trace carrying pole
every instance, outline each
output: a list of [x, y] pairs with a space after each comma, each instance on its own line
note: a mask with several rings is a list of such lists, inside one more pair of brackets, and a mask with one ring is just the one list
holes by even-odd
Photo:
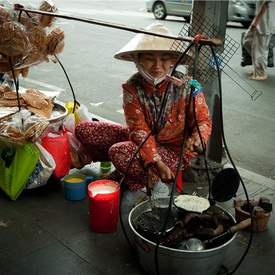
[[[68, 20], [72, 20], [81, 22], [86, 23], [98, 25], [132, 32], [136, 33], [140, 33], [166, 38], [183, 41], [192, 43], [194, 39], [193, 37], [181, 36], [168, 35], [164, 34], [154, 33], [142, 28], [139, 28], [125, 25], [98, 20], [87, 18], [79, 17], [75, 16], [43, 11], [30, 9], [26, 9], [21, 5], [15, 4], [14, 7], [15, 10], [28, 13], [35, 13], [44, 15], [51, 16]], [[221, 46], [223, 42], [219, 39], [213, 38], [202, 38], [199, 40], [199, 44], [203, 45], [216, 46]]]

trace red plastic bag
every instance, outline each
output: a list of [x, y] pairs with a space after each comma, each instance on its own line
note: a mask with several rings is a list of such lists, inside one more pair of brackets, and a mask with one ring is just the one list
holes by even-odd
[[56, 164], [56, 167], [53, 172], [54, 176], [58, 179], [60, 179], [69, 173], [70, 167], [71, 167], [70, 150], [68, 133], [66, 131], [62, 130], [60, 132], [56, 133], [52, 132], [48, 133], [45, 137], [43, 137], [41, 141], [41, 145], [51, 154]]

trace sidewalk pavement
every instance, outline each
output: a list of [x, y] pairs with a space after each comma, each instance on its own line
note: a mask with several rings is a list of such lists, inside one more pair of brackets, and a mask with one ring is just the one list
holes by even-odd
[[[65, 199], [62, 184], [58, 181], [50, 181], [46, 186], [30, 190], [25, 190], [15, 202], [10, 200], [0, 191], [0, 274], [19, 275], [23, 274], [38, 275], [99, 274], [146, 274], [140, 266], [137, 258], [128, 244], [119, 221], [116, 232], [101, 234], [91, 231], [89, 224], [89, 214], [88, 197], [81, 201], [69, 201]], [[275, 266], [275, 249], [274, 242], [275, 238], [274, 223], [275, 218], [271, 217], [266, 230], [254, 233], [252, 243], [248, 252], [240, 266], [234, 274], [247, 275], [261, 274], [266, 275], [274, 274]], [[250, 197], [257, 199], [261, 196], [268, 197], [274, 205], [275, 181], [242, 169], [238, 169]], [[250, 236], [250, 231], [241, 230], [228, 248], [223, 263], [222, 270], [233, 271], [238, 264], [247, 248]], [[130, 209], [140, 196], [144, 196], [144, 193], [140, 192], [124, 194], [123, 203]], [[186, 193], [197, 189], [202, 194], [208, 191], [208, 184], [193, 184], [182, 183]], [[92, 174], [96, 180], [101, 171], [97, 164], [90, 164], [80, 171], [85, 174]], [[218, 204], [234, 216], [233, 200]], [[128, 214], [126, 210], [123, 214], [123, 224], [127, 227], [127, 220]], [[242, 197], [244, 193], [241, 185], [237, 195]]]

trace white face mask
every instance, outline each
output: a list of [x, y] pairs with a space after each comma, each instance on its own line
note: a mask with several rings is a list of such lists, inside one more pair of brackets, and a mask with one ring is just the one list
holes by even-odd
[[[164, 77], [156, 78], [152, 77], [143, 67], [139, 62], [137, 58], [133, 55], [131, 55], [131, 57], [137, 68], [140, 73], [146, 80], [146, 81], [154, 86], [155, 86], [162, 82], [166, 77], [166, 75], [162, 76]], [[168, 73], [169, 75], [172, 69], [171, 67]]]

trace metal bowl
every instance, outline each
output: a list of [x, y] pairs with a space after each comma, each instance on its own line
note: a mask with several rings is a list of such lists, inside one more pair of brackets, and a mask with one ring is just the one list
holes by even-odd
[[48, 120], [50, 124], [53, 123], [61, 121], [65, 118], [68, 112], [68, 111], [65, 106], [66, 105], [61, 102], [53, 102], [54, 106], [52, 111], [51, 113], [51, 117], [50, 119], [46, 119]]
[[204, 250], [204, 246], [203, 242], [199, 239], [195, 238], [189, 238], [180, 243], [178, 249], [185, 250], [196, 251], [200, 251]]

